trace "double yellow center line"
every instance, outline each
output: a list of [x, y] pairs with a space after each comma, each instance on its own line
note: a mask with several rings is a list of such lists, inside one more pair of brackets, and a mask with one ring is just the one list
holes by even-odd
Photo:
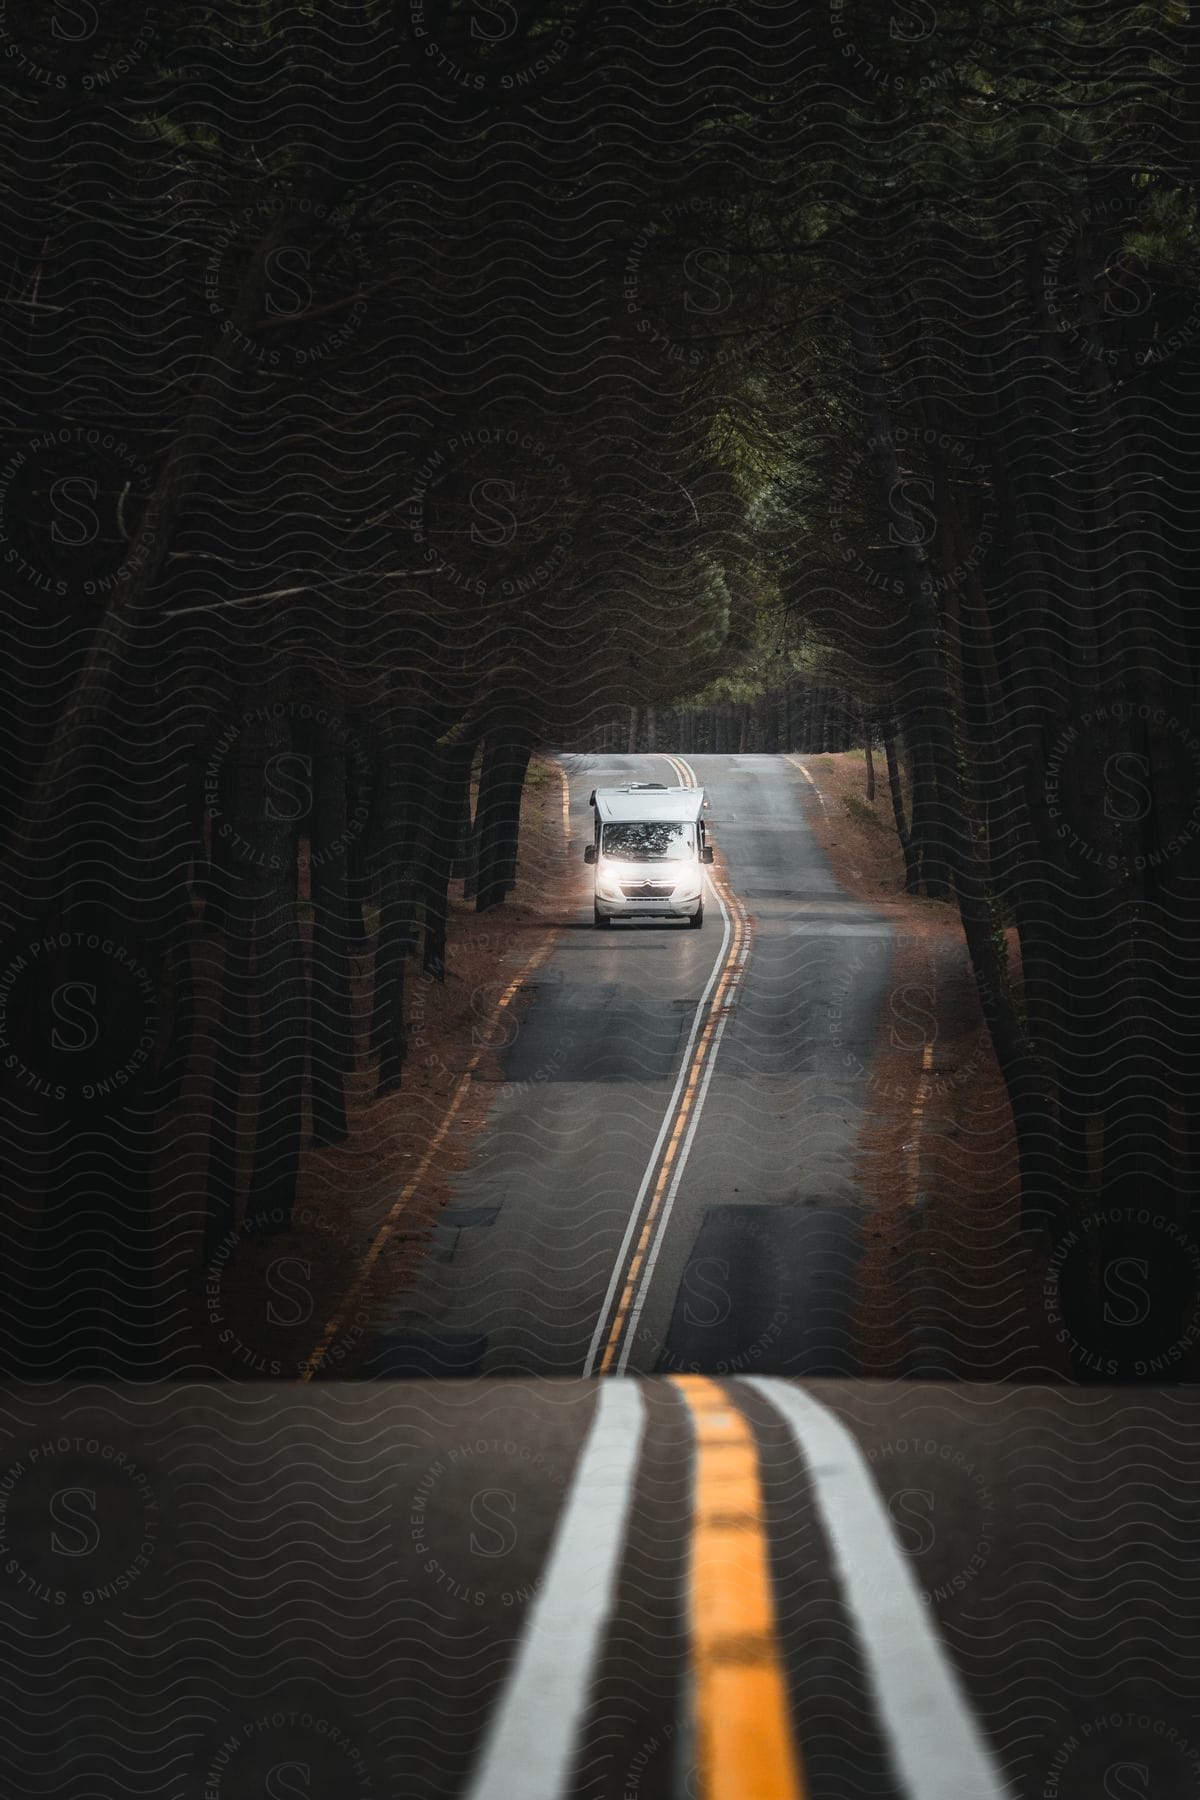
[[[606, 1375], [626, 1371], [638, 1320], [707, 1089], [717, 1051], [749, 947], [750, 929], [748, 912], [732, 890], [714, 874], [711, 878], [729, 924], [729, 939], [701, 1029], [690, 1047], [690, 1058], [671, 1100], [675, 1109], [665, 1144], [653, 1153], [661, 1157], [652, 1187], [642, 1203], [641, 1223], [636, 1237], [622, 1246], [621, 1257], [627, 1259], [608, 1295], [605, 1314], [585, 1372]], [[694, 773], [684, 759], [663, 754], [684, 787], [695, 787]]]
[[704, 1377], [672, 1377], [691, 1411], [696, 1446], [693, 1529], [689, 1581], [690, 1656], [696, 1755], [702, 1800], [804, 1800], [806, 1790], [791, 1723], [787, 1678], [777, 1632], [758, 1454], [750, 1425], [716, 1382]]
[[749, 938], [749, 918], [737, 897], [722, 885], [720, 890], [732, 917], [732, 931], [722, 967], [701, 1031], [697, 1037], [671, 1129], [654, 1184], [646, 1203], [641, 1229], [631, 1250], [620, 1293], [596, 1370], [602, 1375], [611, 1373], [616, 1365], [655, 1239], [664, 1204], [672, 1189], [705, 1086], [704, 1078], [714, 1056], [729, 1011], [736, 982], [740, 975]]

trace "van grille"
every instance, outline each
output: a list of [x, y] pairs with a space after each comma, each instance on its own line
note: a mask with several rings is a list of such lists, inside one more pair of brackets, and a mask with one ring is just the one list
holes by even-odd
[[674, 892], [674, 883], [650, 882], [641, 882], [637, 883], [621, 883], [622, 891], [627, 899], [670, 899]]

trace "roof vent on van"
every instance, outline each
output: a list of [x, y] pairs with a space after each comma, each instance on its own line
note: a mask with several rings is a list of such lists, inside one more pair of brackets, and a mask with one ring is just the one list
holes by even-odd
[[657, 791], [666, 791], [666, 784], [652, 782], [636, 783], [629, 783], [625, 791], [631, 792], [652, 790]]

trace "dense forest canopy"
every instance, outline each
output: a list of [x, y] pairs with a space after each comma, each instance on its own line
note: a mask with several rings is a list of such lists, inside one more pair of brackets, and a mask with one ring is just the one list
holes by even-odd
[[[520, 788], [533, 749], [574, 744], [629, 710], [758, 697], [796, 683], [837, 693], [846, 719], [902, 757], [911, 801], [898, 815], [912, 889], [957, 903], [1021, 1145], [1023, 1222], [1058, 1234], [1102, 1209], [1106, 1243], [1137, 1243], [1144, 1216], [1185, 1227], [1197, 1184], [1200, 814], [1195, 493], [1200, 322], [1195, 15], [1182, 0], [1116, 5], [652, 4], [367, 3], [206, 7], [88, 7], [66, 35], [39, 4], [4, 8], [6, 202], [0, 548], [11, 637], [4, 747], [5, 939], [0, 989], [11, 1146], [9, 1327], [45, 1367], [169, 1364], [173, 1298], [196, 1258], [251, 1207], [285, 1226], [302, 1142], [345, 1136], [347, 1070], [366, 1054], [382, 1094], [404, 1078], [406, 970], [442, 971], [450, 881], [492, 908], [513, 886]], [[73, 983], [99, 995], [96, 1057], [64, 1055]], [[221, 982], [221, 1042], [197, 1043], [192, 994], [200, 958]], [[356, 1046], [349, 1011], [351, 955], [374, 959], [371, 1041]], [[170, 1147], [204, 1132], [205, 1191], [194, 1192]], [[210, 1123], [195, 1112], [197, 1062], [210, 1062]], [[1013, 984], [1004, 933], [1017, 930], [1024, 980]], [[1095, 1303], [1083, 1262], [1073, 1305]]]

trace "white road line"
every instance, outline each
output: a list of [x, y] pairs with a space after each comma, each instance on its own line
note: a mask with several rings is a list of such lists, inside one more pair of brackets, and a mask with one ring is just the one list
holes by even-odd
[[785, 760], [792, 764], [802, 775], [812, 788], [823, 812], [826, 811], [825, 802], [814, 779], [804, 765], [794, 753], [785, 754]]
[[898, 1776], [911, 1800], [1011, 1800], [1011, 1792], [995, 1764], [949, 1662], [861, 1451], [841, 1422], [801, 1388], [776, 1379], [747, 1376], [744, 1383], [762, 1395], [787, 1422], [804, 1457], [849, 1614], [875, 1692], [880, 1718]]
[[[702, 1114], [710, 1082], [715, 1068], [720, 1045], [730, 1015], [727, 1010], [718, 1021], [694, 1107], [676, 1162], [647, 1256], [625, 1331], [623, 1344], [617, 1367], [617, 1374], [626, 1373], [641, 1314], [648, 1295], [656, 1264]], [[735, 966], [740, 970], [745, 964], [751, 946], [748, 928]], [[718, 893], [718, 903], [724, 907]]]
[[595, 1667], [612, 1610], [644, 1429], [644, 1403], [638, 1382], [610, 1380], [599, 1385], [596, 1408], [545, 1566], [541, 1587], [532, 1604], [512, 1670], [494, 1708], [476, 1768], [463, 1800], [559, 1800], [566, 1789], [580, 1727], [591, 1699]]
[[[624, 1332], [624, 1340], [616, 1371], [623, 1376], [630, 1365], [630, 1354], [637, 1337], [637, 1330], [658, 1258], [658, 1254], [666, 1237], [667, 1225], [675, 1207], [675, 1196], [682, 1180], [694, 1137], [698, 1126], [716, 1062], [716, 1058], [729, 1016], [725, 1012], [712, 1036], [712, 1048], [709, 1052], [709, 1063], [705, 1069], [693, 1113], [689, 1119], [671, 1179], [657, 1222], [646, 1259]], [[739, 955], [738, 968], [746, 960]]]
[[724, 924], [723, 936], [707, 982], [696, 1007], [680, 1063], [679, 1071], [658, 1134], [632, 1205], [626, 1227], [594, 1330], [582, 1373], [585, 1378], [595, 1375], [597, 1362], [602, 1352], [606, 1324], [627, 1263], [628, 1255], [645, 1197], [655, 1174], [662, 1150], [675, 1118], [681, 1096], [690, 1068], [692, 1055], [709, 1000], [723, 968], [732, 933], [732, 920], [715, 885], [710, 884], [710, 891], [716, 896]]

